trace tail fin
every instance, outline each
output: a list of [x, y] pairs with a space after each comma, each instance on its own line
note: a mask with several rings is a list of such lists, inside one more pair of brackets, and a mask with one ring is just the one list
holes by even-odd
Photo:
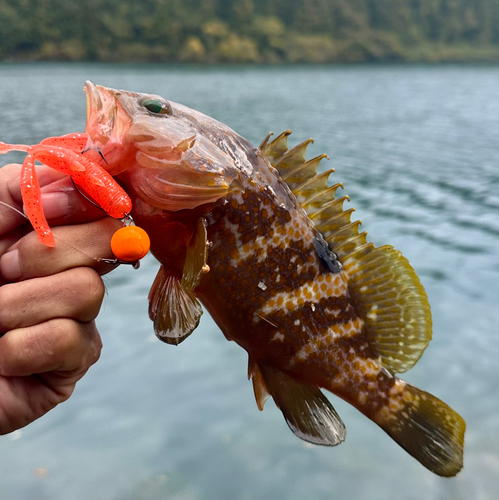
[[408, 384], [404, 384], [403, 405], [395, 410], [385, 407], [374, 419], [392, 438], [423, 465], [431, 471], [441, 476], [448, 477], [456, 475], [463, 466], [463, 456], [464, 434], [466, 425], [463, 419], [450, 407], [434, 396]]

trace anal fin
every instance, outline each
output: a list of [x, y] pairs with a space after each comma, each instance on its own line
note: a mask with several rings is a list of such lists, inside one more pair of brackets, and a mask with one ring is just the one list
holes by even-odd
[[265, 402], [271, 396], [266, 385], [265, 380], [261, 371], [258, 364], [252, 360], [251, 356], [249, 360], [248, 373], [248, 378], [251, 378], [253, 385], [256, 403], [259, 410], [262, 411], [264, 407]]
[[265, 388], [273, 398], [277, 406], [281, 410], [288, 425], [295, 435], [303, 440], [317, 445], [334, 446], [344, 441], [346, 434], [346, 429], [341, 419], [329, 401], [317, 387], [297, 381], [281, 371], [259, 363], [259, 371], [263, 377], [265, 384]]

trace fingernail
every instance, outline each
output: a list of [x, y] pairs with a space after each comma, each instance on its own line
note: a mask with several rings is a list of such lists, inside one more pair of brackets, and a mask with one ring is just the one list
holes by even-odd
[[69, 198], [66, 192], [51, 192], [49, 193], [42, 193], [41, 197], [42, 201], [43, 209], [45, 215], [47, 219], [53, 219], [65, 217], [70, 215], [70, 211]]
[[0, 259], [0, 272], [5, 281], [14, 281], [21, 278], [22, 274], [20, 262], [19, 251], [17, 250], [13, 250], [2, 255]]

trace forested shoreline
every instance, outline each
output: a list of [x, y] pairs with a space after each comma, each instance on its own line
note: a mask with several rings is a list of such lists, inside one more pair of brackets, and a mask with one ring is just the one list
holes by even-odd
[[304, 63], [391, 61], [425, 62], [499, 60], [499, 0], [88, 0], [0, 0], [0, 60], [15, 61], [38, 60], [61, 61], [244, 63]]

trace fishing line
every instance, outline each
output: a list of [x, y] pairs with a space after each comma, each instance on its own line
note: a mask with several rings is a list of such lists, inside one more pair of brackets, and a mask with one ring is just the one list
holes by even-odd
[[22, 212], [16, 208], [2, 201], [0, 201], [0, 204], [9, 208], [16, 212], [23, 217], [27, 219], [29, 218]]
[[[124, 225], [123, 228], [128, 228], [128, 235], [124, 236], [119, 235], [120, 230], [116, 231], [111, 241], [111, 246], [112, 250], [115, 255], [122, 255], [122, 259], [118, 258], [112, 259], [101, 259], [102, 262], [116, 265], [121, 264], [130, 265], [135, 269], [139, 269], [140, 265], [140, 260], [148, 253], [150, 245], [149, 238], [143, 229], [136, 226], [130, 213], [125, 213], [122, 219]], [[75, 190], [85, 199], [94, 206], [105, 212], [102, 207], [79, 188], [72, 177], [70, 177]], [[127, 244], [131, 246], [133, 255], [130, 260], [123, 260], [125, 256], [129, 256], [131, 252], [126, 249]]]

